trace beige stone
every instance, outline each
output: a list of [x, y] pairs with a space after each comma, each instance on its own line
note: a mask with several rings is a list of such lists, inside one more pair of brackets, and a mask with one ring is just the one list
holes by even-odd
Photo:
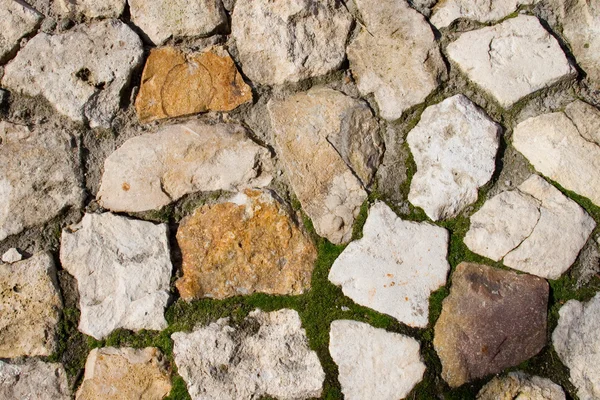
[[477, 400], [565, 400], [565, 394], [561, 387], [548, 379], [535, 376], [529, 376], [522, 372], [510, 372], [506, 377], [496, 377], [483, 387], [477, 396]]
[[39, 24], [43, 17], [40, 13], [22, 1], [10, 0], [0, 0], [0, 62], [4, 61], [18, 46], [20, 39], [34, 31]]

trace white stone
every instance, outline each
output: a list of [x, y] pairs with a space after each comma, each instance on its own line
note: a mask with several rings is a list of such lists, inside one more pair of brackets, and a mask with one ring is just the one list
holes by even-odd
[[355, 0], [363, 19], [359, 34], [349, 45], [347, 50], [352, 74], [356, 79], [359, 91], [364, 95], [373, 94], [380, 110], [380, 115], [387, 120], [397, 120], [406, 109], [423, 102], [438, 86], [445, 77], [447, 71], [431, 28], [422, 15], [410, 7], [405, 0]]
[[516, 11], [521, 6], [535, 4], [541, 0], [444, 0], [437, 3], [432, 12], [432, 15], [430, 19], [431, 23], [439, 29], [449, 26], [452, 22], [460, 18], [472, 20], [484, 23], [494, 22], [503, 18]]
[[8, 400], [10, 399], [37, 400], [70, 400], [71, 396], [67, 380], [66, 373], [62, 364], [54, 363], [48, 363], [38, 360], [31, 359], [22, 363], [9, 363], [0, 361], [0, 398]]
[[260, 84], [277, 85], [289, 82], [295, 82], [312, 77], [325, 74], [338, 68], [345, 59], [345, 45], [352, 22], [352, 18], [342, 3], [332, 0], [313, 1], [309, 0], [237, 0], [232, 16], [232, 36], [235, 41], [244, 73], [253, 81]]
[[63, 268], [76, 278], [80, 299], [81, 316], [79, 326], [80, 331], [101, 340], [117, 328], [136, 330], [146, 329], [159, 330], [166, 328], [167, 324], [163, 314], [169, 297], [169, 289], [172, 267], [170, 256], [167, 227], [165, 224], [155, 225], [150, 222], [134, 220], [108, 213], [102, 214], [86, 214], [81, 222], [63, 230], [61, 241], [60, 258]]
[[345, 400], [360, 400], [364, 399], [391, 400], [404, 399], [415, 385], [421, 381], [426, 368], [425, 364], [421, 360], [419, 343], [411, 337], [374, 328], [367, 324], [355, 321], [345, 320], [336, 320], [331, 323], [329, 350], [332, 358], [339, 368], [339, 379]]
[[127, 0], [57, 0], [58, 12], [63, 15], [76, 17], [82, 15], [88, 18], [119, 18], [123, 12]]
[[316, 353], [309, 349], [306, 335], [297, 311], [285, 309], [268, 313], [258, 310], [252, 311], [240, 327], [228, 325], [228, 319], [221, 319], [204, 327], [196, 327], [191, 333], [177, 332], [171, 335], [174, 342], [173, 353], [178, 372], [186, 382], [192, 400], [216, 399], [223, 400], [234, 400], [253, 399], [268, 396], [284, 400], [306, 399], [320, 396], [325, 375]]
[[42, 20], [43, 16], [33, 8], [23, 1], [19, 0], [0, 0], [0, 63], [6, 60], [19, 45], [20, 39], [34, 31]]
[[344, 294], [357, 303], [389, 315], [410, 326], [417, 327], [426, 327], [428, 323], [429, 297], [432, 292], [445, 285], [447, 274], [450, 268], [446, 258], [447, 254], [449, 235], [445, 229], [426, 223], [420, 223], [401, 220], [385, 203], [377, 202], [370, 209], [363, 231], [363, 238], [349, 244], [339, 257], [334, 262], [329, 274], [329, 280], [336, 285], [341, 285]]
[[189, 193], [200, 191], [215, 191], [219, 190], [236, 191], [241, 188], [254, 186], [259, 187], [266, 186], [270, 181], [270, 156], [268, 150], [258, 145], [248, 138], [242, 126], [225, 124], [210, 125], [194, 121], [183, 124], [166, 126], [156, 133], [141, 135], [128, 140], [105, 160], [103, 176], [97, 197], [102, 206], [113, 211], [136, 212], [157, 209], [174, 201]]
[[529, 376], [522, 372], [518, 371], [508, 373], [506, 377], [495, 377], [482, 388], [477, 395], [477, 400], [506, 400], [510, 399], [523, 400], [565, 400], [565, 394], [561, 387], [548, 379], [535, 376]]
[[501, 130], [500, 126], [490, 119], [485, 113], [463, 95], [456, 95], [426, 109], [423, 113], [419, 122], [414, 129], [409, 132], [407, 140], [418, 170], [412, 178], [408, 199], [414, 205], [422, 208], [433, 221], [455, 217], [467, 206], [475, 202], [478, 197], [478, 188], [488, 182], [493, 175]]
[[580, 400], [592, 400], [600, 398], [600, 340], [600, 301], [600, 294], [597, 295], [585, 304], [575, 300], [569, 300], [559, 311], [559, 319], [558, 324], [552, 335], [552, 343], [560, 359], [570, 370], [570, 380], [578, 390], [577, 394]]
[[7, 263], [12, 263], [16, 262], [21, 261], [23, 257], [16, 248], [11, 248], [5, 252], [2, 256], [2, 262]]
[[502, 107], [509, 108], [522, 98], [534, 92], [575, 75], [576, 71], [570, 64], [558, 43], [542, 26], [536, 17], [521, 15], [496, 25], [461, 34], [458, 39], [447, 46], [447, 53], [449, 57], [469, 79], [491, 94]]
[[117, 20], [107, 20], [89, 25], [79, 25], [65, 33], [54, 35], [40, 33], [30, 40], [27, 44], [10, 63], [6, 65], [2, 85], [11, 90], [30, 96], [42, 95], [61, 113], [76, 121], [82, 122], [87, 121], [91, 127], [110, 127], [111, 122], [119, 108], [122, 90], [129, 82], [132, 71], [140, 65], [143, 59], [143, 49], [141, 40], [127, 25]]
[[530, 161], [534, 168], [542, 174], [555, 181], [565, 188], [588, 198], [596, 205], [600, 205], [600, 111], [589, 105], [580, 101], [576, 101], [568, 105], [564, 111], [541, 115], [537, 117], [530, 118], [517, 125], [513, 134], [513, 145], [519, 151]]

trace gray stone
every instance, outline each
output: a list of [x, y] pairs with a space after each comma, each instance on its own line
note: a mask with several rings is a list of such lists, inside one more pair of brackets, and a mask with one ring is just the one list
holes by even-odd
[[57, 0], [56, 5], [57, 3], [58, 12], [63, 15], [73, 17], [85, 16], [87, 18], [119, 18], [123, 12], [127, 0]]
[[472, 20], [484, 23], [494, 22], [503, 18], [514, 12], [521, 6], [535, 4], [541, 0], [445, 0], [438, 2], [434, 8], [430, 20], [438, 29], [447, 27], [454, 21], [460, 18]]
[[0, 64], [4, 62], [18, 47], [21, 39], [34, 31], [41, 22], [43, 16], [33, 8], [23, 1], [19, 0], [0, 0]]
[[2, 262], [7, 263], [12, 263], [16, 262], [21, 261], [23, 257], [16, 248], [11, 248], [5, 252], [2, 256]]
[[21, 363], [9, 363], [0, 361], [0, 398], [8, 400], [11, 399], [21, 399], [26, 400], [30, 399], [41, 400], [67, 400], [71, 399], [70, 391], [68, 386], [66, 373], [62, 364], [54, 363], [48, 363], [38, 360], [31, 359]]
[[477, 400], [501, 400], [508, 399], [531, 400], [565, 400], [565, 394], [561, 387], [548, 379], [535, 376], [529, 376], [522, 372], [511, 372], [504, 377], [495, 377], [481, 389], [477, 396]]

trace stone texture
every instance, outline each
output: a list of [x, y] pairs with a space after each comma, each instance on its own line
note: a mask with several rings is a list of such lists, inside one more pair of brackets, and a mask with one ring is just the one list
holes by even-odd
[[447, 46], [447, 53], [449, 57], [469, 79], [491, 94], [502, 107], [509, 108], [522, 98], [538, 90], [575, 75], [576, 71], [569, 63], [558, 43], [542, 26], [534, 16], [521, 15], [496, 25], [461, 34], [458, 39]]
[[148, 122], [153, 120], [199, 113], [209, 111], [229, 111], [246, 102], [252, 101], [252, 92], [250, 87], [244, 82], [233, 61], [227, 52], [223, 47], [213, 47], [203, 52], [188, 54], [173, 47], [165, 47], [151, 50], [143, 72], [141, 88], [136, 100], [136, 111], [141, 122]]
[[357, 36], [349, 45], [347, 50], [352, 74], [356, 78], [359, 91], [364, 95], [373, 94], [380, 110], [380, 115], [387, 120], [394, 120], [400, 118], [403, 112], [412, 106], [422, 103], [438, 86], [445, 77], [446, 69], [432, 31], [424, 17], [402, 0], [382, 0], [374, 2], [369, 0], [355, 0], [363, 19], [361, 29]]
[[143, 59], [143, 48], [139, 37], [125, 24], [117, 20], [107, 20], [89, 25], [79, 25], [65, 33], [54, 35], [40, 33], [30, 40], [27, 44], [5, 68], [2, 85], [10, 89], [29, 96], [43, 95], [61, 113], [75, 121], [88, 122], [91, 127], [110, 127], [111, 122], [119, 108], [122, 90], [128, 85], [132, 71], [140, 65]]
[[600, 205], [600, 111], [582, 101], [575, 101], [567, 106], [564, 112], [545, 114], [525, 120], [514, 129], [513, 144], [517, 150], [523, 154], [540, 173], [557, 182], [565, 188], [588, 198], [597, 205]]
[[429, 299], [430, 293], [445, 285], [446, 277], [450, 267], [446, 259], [449, 236], [445, 229], [428, 224], [400, 220], [388, 206], [381, 202], [376, 202], [371, 208], [363, 229], [363, 238], [349, 244], [339, 257], [334, 262], [329, 274], [329, 280], [337, 285], [341, 285], [343, 292], [357, 303], [389, 315], [410, 326], [417, 327], [426, 327], [428, 323]]
[[339, 370], [339, 379], [344, 396], [346, 400], [361, 399], [394, 400], [405, 398], [416, 384], [421, 381], [426, 368], [425, 364], [421, 361], [419, 342], [411, 337], [374, 328], [367, 324], [355, 321], [345, 320], [336, 320], [331, 323], [329, 351]]
[[23, 1], [17, 0], [0, 0], [0, 64], [8, 59], [18, 47], [21, 38], [30, 34], [38, 27], [43, 17], [40, 13]]
[[311, 241], [297, 225], [280, 202], [271, 193], [252, 190], [246, 190], [226, 202], [202, 206], [181, 221], [177, 234], [177, 241], [183, 257], [183, 277], [176, 282], [181, 297], [187, 301], [205, 297], [220, 299], [233, 296], [251, 294], [255, 292], [284, 295], [299, 295], [309, 289], [317, 252]]
[[249, 186], [265, 187], [270, 181], [270, 156], [268, 150], [256, 144], [247, 137], [245, 129], [237, 125], [221, 124], [209, 125], [194, 120], [184, 124], [164, 126], [158, 133], [141, 135], [128, 140], [106, 159], [101, 183], [97, 196], [100, 204], [105, 208], [115, 211], [136, 212], [157, 209], [177, 200], [187, 194], [199, 191], [235, 190]]
[[205, 327], [198, 327], [191, 333], [177, 332], [171, 335], [174, 342], [173, 354], [179, 373], [187, 383], [188, 392], [193, 400], [209, 399], [232, 400], [254, 399], [269, 396], [283, 400], [305, 399], [315, 397], [320, 397], [325, 376], [316, 353], [309, 349], [305, 332], [302, 328], [298, 313], [294, 310], [285, 309], [269, 313], [258, 310], [251, 312], [240, 326], [228, 326], [228, 319], [221, 319]]
[[93, 349], [88, 355], [85, 367], [85, 375], [76, 396], [76, 400], [114, 400], [129, 399], [160, 400], [169, 394], [171, 389], [170, 374], [166, 362], [158, 348], [149, 347], [142, 349], [106, 347], [98, 349]]
[[12, 263], [16, 262], [21, 261], [23, 257], [16, 248], [11, 248], [5, 252], [2, 256], [2, 262], [7, 263]]
[[62, 305], [60, 295], [57, 288], [56, 269], [52, 256], [46, 253], [39, 253], [26, 260], [9, 264], [0, 265], [0, 358], [11, 358], [25, 356], [47, 356], [53, 353], [56, 347], [56, 330]]
[[75, 277], [80, 298], [79, 303], [81, 314], [79, 325], [80, 331], [97, 339], [102, 339], [117, 328], [136, 330], [146, 329], [161, 330], [167, 326], [163, 313], [169, 297], [169, 287], [172, 270], [166, 224], [156, 225], [150, 222], [133, 220], [108, 213], [102, 214], [86, 214], [81, 222], [63, 230], [61, 239], [60, 258], [63, 268]]
[[62, 364], [52, 363], [48, 363], [38, 360], [32, 359], [22, 363], [7, 363], [0, 360], [0, 398], [8, 400], [15, 399], [56, 400], [67, 400], [71, 399], [70, 392], [67, 381], [66, 373]]
[[435, 326], [433, 344], [442, 364], [442, 378], [452, 387], [457, 387], [469, 381], [499, 372], [508, 367], [514, 366], [536, 355], [546, 344], [546, 321], [549, 287], [547, 282], [540, 278], [528, 275], [522, 275], [478, 264], [460, 263], [453, 274], [450, 295], [442, 302], [442, 312]]
[[87, 18], [119, 18], [123, 12], [127, 0], [58, 0], [56, 3], [60, 14], [71, 17], [85, 16]]
[[577, 389], [577, 395], [580, 400], [592, 400], [600, 398], [600, 351], [600, 339], [598, 335], [600, 328], [600, 294], [599, 293], [585, 304], [575, 300], [569, 300], [559, 311], [559, 319], [558, 324], [552, 335], [552, 343], [561, 360], [570, 370], [570, 379]]
[[45, 131], [41, 128], [33, 131], [23, 125], [16, 125], [0, 120], [0, 241], [11, 235], [17, 234], [28, 228], [43, 224], [70, 208], [81, 207], [84, 196], [82, 188], [79, 154], [79, 149], [73, 137], [66, 133], [53, 130]]
[[472, 20], [484, 23], [488, 23], [500, 20], [514, 12], [521, 6], [535, 4], [541, 0], [474, 0], [442, 0], [437, 3], [433, 9], [430, 21], [434, 25], [439, 29], [447, 27], [454, 21], [460, 18]]
[[271, 85], [277, 85], [289, 82], [295, 82], [312, 77], [326, 74], [338, 68], [345, 59], [345, 45], [352, 22], [352, 18], [343, 5], [335, 0], [314, 1], [310, 0], [287, 0], [274, 2], [269, 0], [237, 0], [232, 16], [232, 36], [235, 41], [244, 73], [255, 83]]
[[418, 170], [411, 181], [408, 199], [414, 205], [422, 208], [433, 221], [455, 217], [478, 198], [478, 189], [490, 180], [495, 170], [495, 160], [499, 145], [501, 127], [489, 118], [485, 113], [463, 95], [456, 95], [426, 109], [416, 127], [409, 132], [407, 140]]
[[561, 387], [548, 379], [535, 376], [529, 376], [522, 372], [510, 372], [506, 377], [495, 377], [481, 389], [477, 396], [477, 400], [511, 400], [515, 399], [522, 400], [565, 400], [565, 394]]

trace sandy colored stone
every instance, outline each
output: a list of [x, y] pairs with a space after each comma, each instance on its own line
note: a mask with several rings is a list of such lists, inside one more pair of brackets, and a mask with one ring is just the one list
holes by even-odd
[[460, 18], [472, 20], [484, 23], [494, 22], [503, 18], [516, 11], [521, 6], [535, 4], [541, 0], [442, 0], [437, 3], [433, 9], [430, 20], [438, 29], [447, 27], [454, 21]]
[[71, 400], [71, 396], [67, 380], [67, 376], [64, 368], [62, 364], [54, 363], [48, 363], [34, 359], [28, 359], [27, 361], [11, 363], [0, 361], [0, 399], [7, 400]]
[[187, 54], [173, 47], [165, 47], [151, 50], [143, 71], [141, 88], [136, 100], [136, 111], [141, 122], [149, 122], [154, 120], [199, 113], [209, 111], [229, 111], [244, 103], [252, 101], [252, 90], [244, 81], [226, 50], [222, 47], [214, 47], [200, 53]]
[[247, 295], [256, 292], [283, 295], [298, 295], [309, 289], [316, 256], [316, 249], [310, 240], [292, 219], [278, 199], [268, 191], [246, 190], [224, 203], [202, 206], [181, 222], [177, 234], [177, 240], [183, 256], [183, 276], [175, 283], [182, 298], [188, 301], [204, 297], [220, 299], [238, 295]]
[[20, 261], [24, 258], [23, 257], [19, 251], [15, 248], [11, 248], [5, 252], [2, 256], [1, 260], [5, 263], [12, 263]]
[[76, 18], [82, 15], [88, 18], [119, 18], [123, 12], [127, 0], [58, 0], [56, 1], [58, 12], [63, 15]]
[[510, 372], [506, 377], [496, 377], [484, 386], [477, 395], [477, 400], [565, 400], [565, 394], [561, 387], [548, 379], [535, 376], [529, 376], [521, 371], [516, 372]]
[[19, 0], [0, 0], [0, 63], [4, 62], [18, 47], [20, 39], [34, 31], [41, 21], [43, 16], [33, 8], [23, 1]]

